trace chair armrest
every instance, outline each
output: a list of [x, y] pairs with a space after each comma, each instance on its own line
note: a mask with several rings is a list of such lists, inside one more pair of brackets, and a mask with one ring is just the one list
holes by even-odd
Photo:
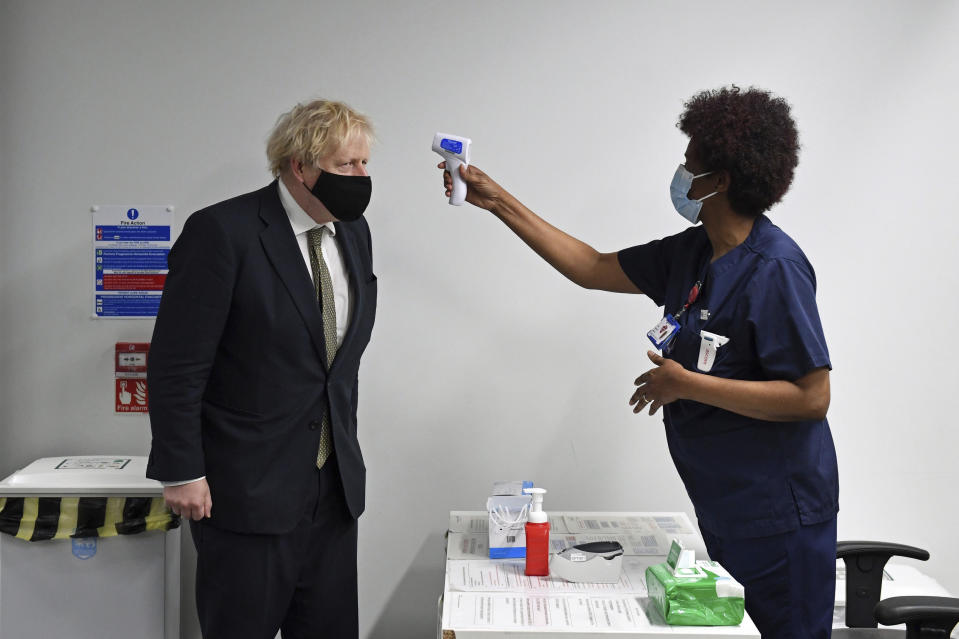
[[878, 603], [874, 612], [876, 618], [884, 625], [895, 625], [905, 623], [907, 627], [906, 639], [918, 639], [922, 637], [948, 637], [959, 620], [959, 599], [950, 597], [918, 596], [890, 597]]
[[926, 561], [929, 557], [927, 550], [901, 544], [871, 541], [842, 541], [837, 543], [837, 558], [843, 559], [846, 567], [846, 623], [848, 627], [874, 628], [878, 626], [874, 613], [874, 608], [880, 599], [883, 571], [888, 559], [893, 556], [900, 556]]
[[852, 555], [856, 556], [868, 553], [881, 553], [890, 556], [901, 556], [926, 561], [930, 556], [927, 550], [911, 546], [887, 542], [865, 541], [839, 541], [837, 545], [837, 559]]

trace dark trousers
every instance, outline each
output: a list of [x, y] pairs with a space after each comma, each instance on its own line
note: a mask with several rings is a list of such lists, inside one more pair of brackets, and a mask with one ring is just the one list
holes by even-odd
[[241, 534], [220, 529], [205, 521], [190, 523], [197, 554], [196, 597], [201, 629], [204, 639], [273, 639], [280, 629], [283, 639], [358, 638], [357, 586], [357, 525], [346, 506], [335, 460], [332, 456], [317, 474], [317, 486], [299, 523], [291, 532], [279, 535]]
[[828, 639], [831, 635], [835, 593], [836, 537], [836, 517], [829, 521], [773, 536], [732, 540], [719, 538], [701, 528], [710, 558], [720, 563], [744, 586], [746, 610], [764, 639]]

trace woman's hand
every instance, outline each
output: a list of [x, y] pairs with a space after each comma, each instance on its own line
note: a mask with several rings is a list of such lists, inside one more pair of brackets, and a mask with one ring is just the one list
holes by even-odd
[[[492, 211], [495, 206], [504, 199], [506, 192], [486, 174], [474, 166], [459, 166], [460, 174], [466, 183], [467, 187], [466, 201], [480, 208]], [[444, 184], [447, 196], [451, 196], [452, 188], [452, 179], [448, 171], [444, 170]], [[441, 162], [437, 166], [442, 169], [446, 169], [446, 162]]]
[[675, 361], [664, 358], [649, 350], [648, 357], [657, 366], [639, 376], [634, 382], [637, 388], [629, 400], [629, 405], [635, 405], [634, 414], [649, 405], [651, 416], [662, 406], [678, 399], [691, 400], [758, 420], [781, 422], [825, 419], [830, 401], [829, 368], [825, 367], [814, 369], [796, 381], [778, 380], [760, 381], [729, 379], [688, 371]]
[[683, 366], [673, 360], [667, 359], [652, 351], [648, 351], [647, 355], [656, 367], [645, 372], [636, 379], [634, 384], [638, 387], [629, 400], [629, 405], [636, 405], [632, 412], [639, 413], [645, 406], [650, 405], [649, 415], [655, 414], [661, 406], [671, 403], [680, 398], [680, 392], [686, 383], [686, 379], [689, 373]]

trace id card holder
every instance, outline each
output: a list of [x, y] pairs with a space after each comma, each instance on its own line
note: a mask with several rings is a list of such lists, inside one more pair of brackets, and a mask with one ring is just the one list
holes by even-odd
[[648, 332], [647, 336], [650, 340], [656, 349], [661, 350], [667, 346], [674, 336], [678, 333], [680, 326], [677, 320], [671, 315], [667, 315]]

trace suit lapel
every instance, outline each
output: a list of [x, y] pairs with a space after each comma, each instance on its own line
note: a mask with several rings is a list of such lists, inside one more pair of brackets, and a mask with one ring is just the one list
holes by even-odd
[[322, 317], [315, 295], [312, 279], [306, 269], [302, 256], [287, 215], [279, 198], [277, 181], [274, 181], [261, 199], [260, 216], [267, 226], [260, 234], [261, 243], [267, 256], [290, 295], [305, 323], [322, 364], [326, 368], [325, 344]]
[[351, 316], [347, 330], [333, 363], [334, 368], [340, 359], [338, 354], [346, 352], [353, 342], [365, 304], [365, 278], [355, 238], [350, 225], [335, 221], [336, 235], [340, 240], [339, 245], [349, 276], [351, 291]]

